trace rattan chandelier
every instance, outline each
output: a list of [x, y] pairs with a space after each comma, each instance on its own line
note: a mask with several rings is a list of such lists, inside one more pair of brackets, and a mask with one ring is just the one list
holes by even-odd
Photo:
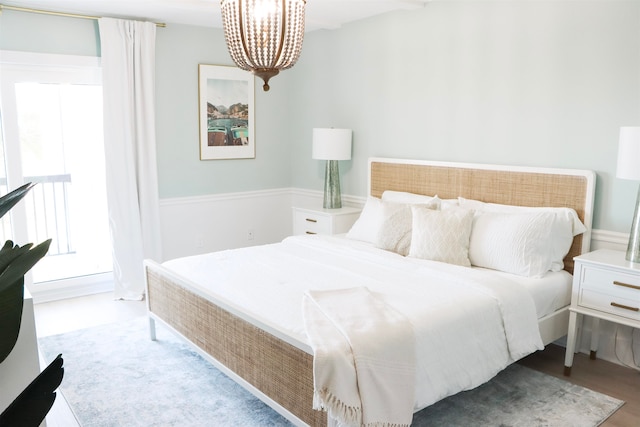
[[305, 8], [306, 0], [221, 0], [222, 19], [227, 46], [233, 60], [238, 67], [251, 72], [264, 80], [263, 90], [268, 91], [269, 87], [268, 83], [270, 78], [278, 74], [280, 70], [291, 68], [296, 62], [300, 53], [304, 36]]

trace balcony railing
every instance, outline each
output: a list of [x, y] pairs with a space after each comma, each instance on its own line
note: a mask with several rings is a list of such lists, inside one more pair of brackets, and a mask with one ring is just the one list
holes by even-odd
[[[37, 183], [24, 198], [26, 210], [29, 240], [38, 243], [50, 238], [52, 242], [48, 252], [48, 256], [74, 253], [69, 211], [71, 178], [71, 174], [63, 174], [59, 175], [35, 176], [25, 177], [25, 182]], [[5, 215], [0, 228], [0, 238], [2, 242], [12, 238], [10, 223]], [[5, 195], [8, 191], [6, 178], [0, 178], [0, 193]]]

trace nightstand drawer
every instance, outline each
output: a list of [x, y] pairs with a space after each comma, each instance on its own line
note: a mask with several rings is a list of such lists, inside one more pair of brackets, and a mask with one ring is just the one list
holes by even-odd
[[316, 215], [303, 211], [296, 211], [294, 214], [294, 234], [330, 234], [331, 228], [330, 218], [326, 216]]
[[628, 318], [634, 320], [640, 320], [640, 299], [629, 299], [607, 293], [602, 293], [594, 290], [586, 289], [582, 289], [578, 305], [585, 307]]
[[293, 209], [293, 231], [294, 235], [305, 234], [324, 234], [329, 235], [345, 233], [349, 230], [360, 214], [360, 210], [352, 207], [348, 207], [333, 209], [314, 209], [295, 207]]
[[617, 297], [640, 301], [640, 277], [636, 275], [627, 274], [595, 267], [591, 267], [585, 266], [583, 270], [582, 282], [580, 285], [581, 289], [585, 289], [592, 290], [609, 295], [613, 297]]

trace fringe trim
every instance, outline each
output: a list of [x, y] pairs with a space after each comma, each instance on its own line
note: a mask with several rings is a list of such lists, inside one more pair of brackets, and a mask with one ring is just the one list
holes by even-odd
[[382, 421], [366, 423], [362, 423], [362, 411], [361, 407], [348, 406], [333, 394], [326, 389], [319, 390], [314, 390], [313, 399], [313, 409], [327, 411], [330, 417], [338, 421], [339, 426], [379, 427], [410, 427], [412, 424], [403, 424], [383, 422]]
[[362, 412], [361, 407], [348, 406], [337, 397], [325, 388], [321, 390], [314, 390], [313, 401], [313, 410], [323, 410], [327, 411], [330, 417], [337, 420], [342, 424], [350, 426], [361, 426]]
[[370, 423], [365, 424], [367, 425], [362, 424], [366, 427], [410, 427], [410, 424], [399, 424], [395, 423], [379, 422], [374, 422]]

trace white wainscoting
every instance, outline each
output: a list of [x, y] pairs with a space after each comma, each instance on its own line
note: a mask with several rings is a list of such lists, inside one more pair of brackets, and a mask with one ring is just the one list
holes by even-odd
[[164, 199], [160, 200], [160, 213], [162, 233], [163, 261], [179, 257], [221, 250], [278, 242], [292, 233], [292, 189], [281, 189], [191, 197]]
[[[179, 257], [227, 249], [279, 242], [293, 232], [292, 207], [322, 207], [323, 193], [319, 191], [291, 188], [191, 197], [164, 199], [160, 200], [160, 212], [162, 233], [163, 261]], [[361, 207], [366, 199], [361, 197], [343, 196], [343, 205]]]
[[593, 230], [592, 233], [591, 250], [608, 249], [626, 251], [629, 238], [629, 234], [602, 230]]

